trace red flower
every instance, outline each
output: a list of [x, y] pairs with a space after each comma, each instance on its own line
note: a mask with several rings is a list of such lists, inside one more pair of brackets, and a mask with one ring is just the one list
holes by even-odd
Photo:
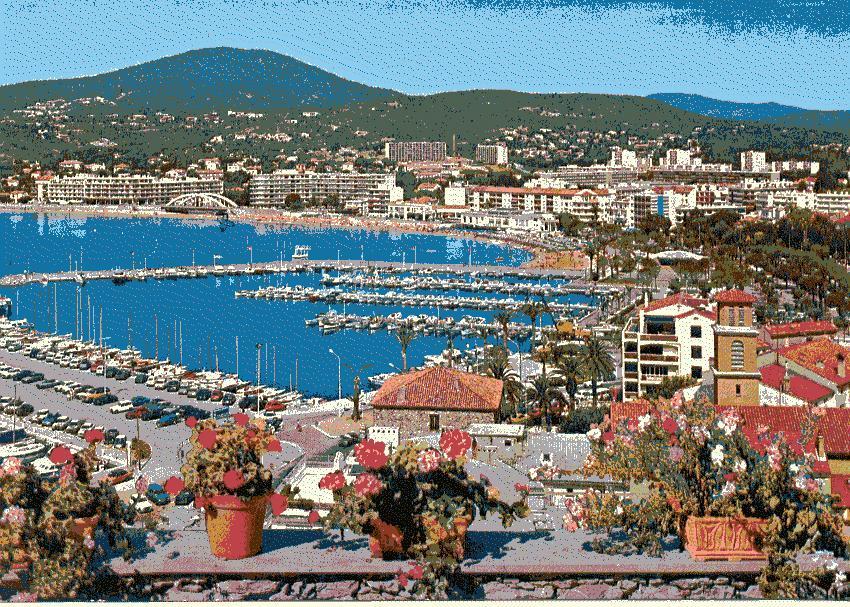
[[356, 477], [354, 484], [355, 491], [358, 496], [364, 497], [376, 494], [380, 492], [383, 486], [380, 480], [373, 473], [361, 473]]
[[184, 481], [176, 476], [171, 476], [165, 483], [163, 487], [166, 492], [171, 495], [176, 495], [180, 493], [185, 487]]
[[215, 430], [209, 429], [205, 429], [199, 433], [198, 437], [198, 441], [200, 445], [207, 449], [211, 449], [215, 446], [217, 438], [217, 434]]
[[196, 417], [192, 416], [191, 416], [187, 418], [186, 417], [185, 423], [189, 428], [193, 428], [197, 425], [198, 421]]
[[288, 500], [287, 496], [277, 493], [275, 493], [270, 496], [269, 501], [273, 515], [278, 516], [284, 512], [288, 507]]
[[204, 508], [207, 502], [208, 501], [206, 497], [198, 495], [196, 495], [194, 501], [194, 506], [197, 508]]
[[222, 478], [224, 484], [227, 489], [231, 491], [236, 491], [245, 484], [245, 479], [243, 473], [239, 470], [230, 470], [225, 472]]
[[472, 447], [472, 441], [471, 437], [468, 433], [458, 429], [451, 429], [442, 433], [439, 442], [440, 448], [447, 457], [451, 459], [456, 459], [466, 453]]
[[282, 452], [282, 447], [280, 441], [277, 439], [271, 439], [268, 444], [266, 448], [268, 452]]
[[49, 455], [49, 460], [56, 465], [61, 465], [66, 464], [72, 460], [73, 456], [69, 448], [63, 445], [53, 447]]
[[103, 431], [98, 429], [89, 429], [84, 434], [84, 440], [89, 443], [100, 442], [104, 441], [105, 437]]
[[388, 460], [388, 456], [386, 453], [386, 447], [384, 443], [370, 439], [366, 439], [354, 447], [354, 454], [359, 464], [370, 469], [376, 469], [380, 468], [386, 464]]
[[726, 473], [723, 477], [725, 481], [730, 482], [735, 482], [737, 479], [737, 474], [733, 472], [729, 472], [731, 473]]
[[668, 418], [663, 421], [662, 425], [662, 429], [668, 433], [673, 434], [678, 431], [679, 428], [677, 422], [672, 418]]
[[417, 563], [407, 574], [411, 579], [416, 580], [421, 580], [424, 575], [424, 570], [422, 566]]
[[340, 470], [326, 474], [319, 482], [319, 488], [333, 491], [340, 489], [346, 485], [346, 481], [344, 475]]
[[308, 521], [309, 523], [314, 525], [319, 522], [320, 518], [321, 518], [319, 514], [316, 510], [313, 510], [309, 513], [308, 517]]
[[442, 456], [440, 452], [435, 449], [426, 449], [420, 453], [417, 459], [419, 470], [424, 473], [429, 473], [434, 471], [439, 467]]
[[408, 577], [405, 573], [399, 573], [398, 578], [399, 583], [401, 587], [406, 587], [408, 583], [409, 582]]
[[233, 419], [236, 424], [244, 428], [248, 423], [250, 419], [248, 415], [244, 413], [238, 413], [233, 415]]
[[530, 490], [529, 489], [528, 485], [519, 483], [515, 483], [514, 489], [518, 492], [527, 492]]
[[615, 439], [615, 434], [611, 431], [607, 431], [609, 432], [605, 432], [602, 436], [602, 440], [606, 443], [612, 443]]

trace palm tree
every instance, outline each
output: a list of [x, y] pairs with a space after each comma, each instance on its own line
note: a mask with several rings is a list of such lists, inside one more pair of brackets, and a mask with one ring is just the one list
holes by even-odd
[[575, 397], [582, 378], [582, 367], [581, 362], [578, 357], [570, 353], [560, 358], [556, 362], [559, 378], [569, 397], [570, 409], [575, 411]]
[[557, 388], [556, 383], [551, 377], [545, 374], [541, 374], [535, 378], [528, 390], [528, 397], [529, 403], [537, 406], [543, 410], [547, 430], [551, 429], [550, 405], [556, 401], [563, 402], [563, 395]]
[[505, 402], [509, 404], [514, 412], [516, 412], [516, 406], [522, 396], [523, 388], [518, 376], [510, 365], [507, 355], [502, 351], [494, 347], [492, 355], [488, 356], [482, 364], [479, 371], [488, 376], [503, 382], [503, 395]]
[[530, 318], [532, 331], [530, 347], [529, 351], [533, 350], [535, 342], [535, 325], [536, 319], [540, 316], [541, 312], [540, 304], [528, 301], [521, 308], [522, 313]]
[[581, 362], [582, 366], [591, 380], [591, 384], [593, 403], [594, 407], [598, 406], [598, 400], [597, 396], [598, 382], [611, 376], [614, 371], [614, 362], [603, 339], [595, 336], [589, 336], [581, 350]]
[[400, 324], [396, 331], [396, 337], [401, 346], [401, 350], [403, 363], [403, 370], [407, 371], [407, 349], [410, 344], [417, 336], [415, 330], [410, 322], [405, 322]]
[[501, 325], [503, 341], [503, 346], [506, 353], [508, 351], [509, 325], [514, 315], [509, 311], [503, 310], [497, 312], [494, 316], [494, 320]]

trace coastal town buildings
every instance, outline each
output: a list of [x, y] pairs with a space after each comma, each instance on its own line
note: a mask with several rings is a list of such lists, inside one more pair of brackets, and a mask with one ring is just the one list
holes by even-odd
[[476, 161], [486, 165], [508, 165], [508, 150], [506, 145], [502, 144], [480, 144], [476, 147], [475, 158]]
[[161, 178], [144, 175], [124, 175], [106, 176], [87, 174], [79, 174], [37, 181], [37, 200], [53, 204], [96, 204], [119, 205], [163, 205], [182, 194], [223, 194], [223, 183], [221, 179], [183, 177], [185, 178]]
[[251, 206], [283, 206], [287, 196], [294, 194], [305, 200], [323, 201], [327, 196], [338, 196], [341, 202], [377, 200], [387, 203], [401, 201], [404, 191], [395, 184], [395, 173], [345, 173], [329, 172], [325, 173], [294, 170], [279, 170], [272, 173], [253, 176], [249, 183], [249, 198]]
[[400, 163], [413, 162], [426, 162], [441, 161], [445, 159], [447, 155], [447, 146], [445, 142], [439, 141], [401, 141], [399, 142], [386, 142], [384, 148], [384, 154], [385, 158], [391, 161]]

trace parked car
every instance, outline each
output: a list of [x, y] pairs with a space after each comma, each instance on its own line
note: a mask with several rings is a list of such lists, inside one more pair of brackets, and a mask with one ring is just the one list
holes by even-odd
[[107, 479], [110, 484], [115, 485], [125, 482], [128, 480], [132, 479], [132, 474], [123, 468], [115, 468], [117, 469], [110, 470], [107, 475]]
[[131, 410], [125, 413], [125, 419], [133, 419], [142, 418], [142, 416], [147, 410], [145, 406], [137, 406]]
[[164, 506], [170, 504], [171, 500], [171, 496], [166, 492], [162, 486], [156, 483], [153, 483], [148, 486], [145, 497], [157, 506]]
[[144, 396], [136, 396], [131, 399], [132, 404], [138, 406], [147, 404], [150, 400], [150, 399]]
[[134, 405], [129, 401], [122, 401], [118, 403], [113, 405], [109, 409], [110, 413], [116, 414], [125, 413], [134, 409]]
[[44, 380], [44, 375], [41, 373], [32, 373], [21, 380], [22, 383], [27, 384], [32, 384]]
[[148, 379], [148, 375], [144, 373], [137, 373], [133, 381], [137, 384], [144, 384], [146, 383]]
[[33, 413], [34, 408], [31, 404], [27, 403], [21, 403], [15, 411], [15, 415], [20, 418], [26, 417]]
[[41, 381], [36, 384], [36, 388], [42, 390], [52, 388], [57, 385], [58, 381], [51, 379], [47, 379], [42, 381]]
[[119, 435], [119, 431], [113, 428], [108, 430], [104, 433], [104, 444], [110, 445], [114, 443], [115, 438]]
[[178, 506], [186, 506], [191, 505], [194, 501], [194, 496], [192, 492], [184, 489], [184, 490], [177, 494], [174, 499], [174, 504]]
[[157, 421], [156, 426], [159, 427], [165, 427], [173, 425], [179, 422], [180, 418], [176, 413], [172, 413], [163, 416]]
[[119, 434], [114, 441], [113, 446], [117, 448], [125, 448], [127, 445], [127, 439], [125, 435]]
[[154, 507], [151, 501], [146, 498], [143, 498], [135, 502], [134, 507], [137, 513], [142, 514], [147, 514], [153, 511]]

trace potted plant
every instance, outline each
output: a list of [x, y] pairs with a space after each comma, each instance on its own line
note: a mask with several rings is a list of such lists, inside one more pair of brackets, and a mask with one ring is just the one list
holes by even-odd
[[97, 553], [104, 553], [101, 534], [112, 548], [123, 548], [125, 559], [132, 555], [130, 543], [125, 533], [125, 525], [134, 522], [134, 511], [122, 503], [111, 484], [91, 484], [91, 475], [98, 463], [94, 446], [99, 439], [94, 438], [86, 449], [74, 454], [65, 446], [54, 447], [49, 458], [61, 468], [58, 479], [42, 479], [32, 466], [23, 464], [15, 458], [7, 458], [0, 469], [0, 571], [13, 571], [23, 580], [23, 598], [64, 599], [74, 598], [91, 582], [93, 557]]
[[195, 495], [195, 506], [204, 508], [211, 552], [219, 558], [236, 559], [246, 558], [259, 553], [262, 547], [262, 530], [267, 506], [271, 505], [274, 514], [279, 515], [285, 510], [294, 491], [285, 486], [280, 493], [273, 493], [273, 474], [262, 462], [263, 454], [281, 451], [281, 444], [262, 419], [250, 419], [247, 414], [240, 413], [233, 416], [233, 422], [222, 424], [210, 419], [197, 422], [191, 419], [186, 421], [193, 429], [190, 439], [191, 448], [181, 469], [183, 480], [173, 477], [166, 482], [165, 490], [175, 495], [185, 488]]
[[499, 513], [505, 527], [529, 512], [523, 500], [510, 504], [501, 501], [495, 488], [470, 478], [464, 467], [472, 441], [468, 433], [458, 430], [446, 430], [441, 436], [439, 450], [423, 444], [404, 443], [390, 455], [384, 443], [368, 439], [358, 444], [354, 451], [358, 463], [367, 469], [349, 483], [341, 471], [333, 472], [323, 478], [319, 486], [333, 491], [334, 503], [324, 522], [327, 529], [341, 527], [370, 536], [370, 547], [375, 558], [413, 558], [427, 566], [425, 576], [434, 579], [461, 561], [464, 557], [467, 529], [477, 515], [485, 516], [491, 512]]
[[[814, 455], [802, 455], [811, 444], [818, 410], [813, 410], [803, 427], [795, 449], [780, 435], [765, 427], [754, 428], [750, 439], [743, 433], [740, 412], [734, 408], [719, 410], [703, 401], [683, 402], [679, 393], [670, 401], [661, 401], [646, 407], [646, 413], [613, 423], [608, 419], [588, 432], [592, 449], [583, 471], [589, 475], [606, 476], [642, 487], [643, 491], [627, 495], [590, 491], [580, 500], [569, 503], [564, 525], [571, 530], [582, 526], [608, 535], [593, 542], [596, 550], [612, 553], [636, 551], [660, 556], [663, 538], [674, 533], [694, 558], [700, 560], [768, 559], [769, 564], [790, 559], [801, 550], [825, 550], [838, 554], [846, 553], [841, 520], [831, 508], [831, 497], [821, 494], [813, 469]], [[614, 539], [613, 529], [623, 531], [625, 539]]]

